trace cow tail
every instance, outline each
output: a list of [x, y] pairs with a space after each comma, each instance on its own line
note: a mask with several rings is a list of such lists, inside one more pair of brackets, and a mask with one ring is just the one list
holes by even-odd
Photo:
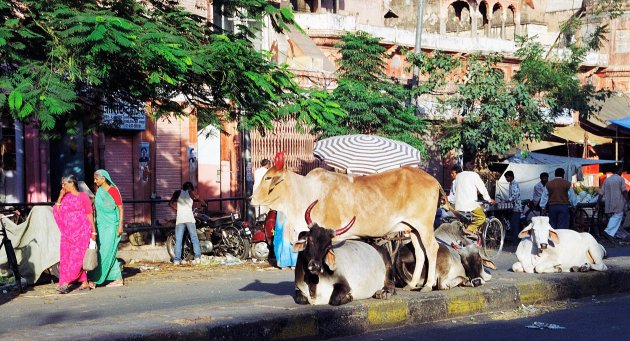
[[448, 200], [448, 196], [443, 189], [440, 183], [439, 185], [439, 189], [441, 197], [442, 198], [445, 204], [443, 206], [454, 215], [457, 219], [461, 221], [465, 221], [466, 219], [463, 215], [452, 206]]

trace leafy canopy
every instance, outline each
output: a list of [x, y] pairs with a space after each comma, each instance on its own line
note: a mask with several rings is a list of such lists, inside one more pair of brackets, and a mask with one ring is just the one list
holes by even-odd
[[38, 124], [45, 131], [71, 131], [80, 120], [89, 127], [98, 127], [103, 105], [125, 104], [132, 106], [149, 102], [156, 117], [172, 113], [181, 114], [183, 107], [189, 104], [195, 105], [201, 126], [212, 124], [221, 130], [224, 122], [238, 120], [242, 126], [263, 130], [270, 127], [273, 121], [297, 114], [299, 125], [308, 127], [333, 120], [344, 112], [324, 94], [306, 92], [298, 87], [289, 71], [273, 62], [269, 53], [256, 51], [251, 41], [255, 29], [261, 27], [264, 17], [269, 16], [274, 29], [281, 31], [294, 21], [290, 10], [277, 8], [262, 0], [216, 0], [217, 5], [223, 4], [223, 14], [240, 19], [241, 23], [234, 32], [225, 32], [200, 17], [184, 11], [175, 1], [165, 0], [70, 1], [66, 0], [32, 1], [0, 0], [0, 113], [12, 115], [16, 119]]
[[322, 125], [321, 132], [323, 137], [358, 133], [379, 135], [408, 143], [422, 152], [427, 148], [421, 137], [426, 128], [426, 124], [424, 120], [414, 115], [414, 108], [405, 104], [411, 97], [409, 90], [402, 85], [388, 80], [384, 72], [385, 48], [379, 44], [379, 39], [371, 36], [367, 33], [361, 31], [354, 33], [347, 33], [340, 38], [340, 42], [337, 46], [340, 50], [341, 59], [339, 60], [338, 85], [332, 92], [332, 100], [336, 101], [347, 114], [339, 119], [337, 123]]

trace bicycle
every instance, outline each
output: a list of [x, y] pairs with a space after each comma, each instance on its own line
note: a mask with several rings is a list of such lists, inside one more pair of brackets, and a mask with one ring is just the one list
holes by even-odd
[[[486, 214], [486, 218], [478, 233], [477, 238], [481, 238], [481, 245], [483, 253], [488, 259], [496, 259], [502, 251], [505, 241], [505, 228], [500, 219], [494, 216], [494, 212], [505, 209], [501, 207], [505, 203], [498, 203], [491, 206], [484, 204], [484, 211]], [[464, 224], [464, 228], [466, 228], [472, 223], [472, 217], [470, 212], [459, 212], [461, 217], [459, 220]], [[452, 217], [453, 219], [457, 219], [457, 217]]]
[[18, 289], [18, 293], [22, 293], [23, 289], [17, 259], [11, 241], [8, 237], [7, 232], [5, 227], [4, 218], [9, 218], [13, 216], [13, 214], [8, 215], [0, 215], [0, 234], [2, 235], [2, 239], [0, 243], [0, 249], [4, 248], [7, 255], [7, 260], [10, 267], [13, 273], [14, 278]]

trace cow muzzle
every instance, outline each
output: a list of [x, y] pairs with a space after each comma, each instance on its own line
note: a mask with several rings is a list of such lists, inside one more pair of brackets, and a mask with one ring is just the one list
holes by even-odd
[[323, 271], [323, 269], [321, 263], [313, 261], [310, 261], [308, 264], [308, 270], [312, 273], [318, 273]]
[[482, 278], [480, 277], [478, 277], [471, 280], [471, 284], [473, 287], [477, 287], [482, 285], [484, 282]]
[[540, 249], [544, 250], [547, 249], [548, 245], [547, 243], [541, 243], [540, 245]]

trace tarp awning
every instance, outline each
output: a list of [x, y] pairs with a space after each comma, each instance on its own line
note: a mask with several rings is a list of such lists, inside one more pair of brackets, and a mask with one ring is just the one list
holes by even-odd
[[610, 120], [611, 123], [618, 125], [625, 128], [630, 129], [630, 117], [625, 117], [625, 118], [613, 120]]
[[[521, 199], [531, 199], [534, 187], [539, 181], [539, 174], [546, 171], [549, 175], [550, 179], [554, 177], [554, 172], [556, 168], [561, 168], [565, 169], [565, 178], [569, 179], [581, 170], [581, 166], [596, 164], [611, 164], [618, 161], [612, 160], [605, 160], [589, 159], [559, 156], [532, 152], [523, 157], [521, 153], [517, 153], [503, 162], [509, 164], [505, 171], [510, 170], [515, 174], [515, 179], [519, 184], [521, 192]], [[509, 185], [503, 174], [496, 183], [496, 192], [499, 197], [506, 198], [508, 193]]]
[[586, 131], [579, 126], [575, 125], [576, 126], [556, 127], [551, 135], [553, 135], [561, 139], [572, 142], [577, 143], [583, 144], [587, 138], [589, 145], [599, 145], [608, 143], [612, 143], [612, 139], [595, 135]]

